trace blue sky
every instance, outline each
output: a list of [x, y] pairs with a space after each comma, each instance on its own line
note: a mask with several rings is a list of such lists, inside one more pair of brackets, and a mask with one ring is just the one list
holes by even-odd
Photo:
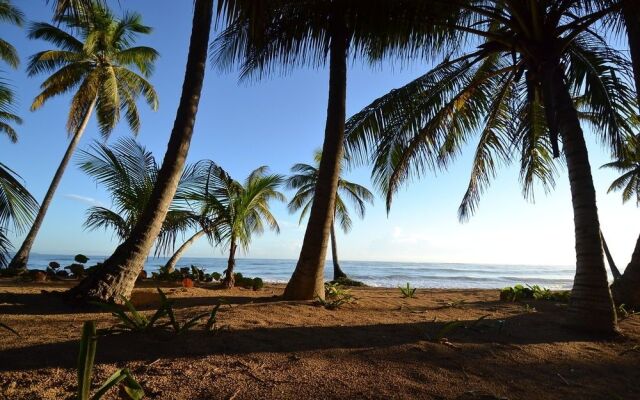
[[[464, 224], [457, 221], [457, 208], [468, 181], [474, 141], [449, 171], [413, 182], [399, 192], [388, 217], [380, 195], [363, 221], [357, 220], [349, 235], [338, 234], [340, 256], [346, 260], [362, 260], [570, 265], [575, 263], [572, 212], [566, 170], [561, 167], [556, 189], [547, 195], [537, 189], [535, 205], [522, 198], [517, 168], [503, 168], [483, 198], [477, 214]], [[206, 79], [189, 160], [213, 159], [239, 180], [259, 165], [269, 165], [274, 172], [285, 174], [295, 162], [311, 162], [313, 151], [322, 145], [326, 107], [328, 74], [326, 70], [302, 69], [285, 76], [275, 76], [258, 82], [238, 83], [237, 72], [224, 73], [209, 67]], [[70, 96], [64, 96], [50, 102], [37, 112], [27, 110], [44, 76], [28, 78], [23, 68], [29, 55], [51, 46], [46, 43], [26, 39], [24, 30], [2, 25], [1, 36], [16, 46], [24, 63], [19, 71], [5, 71], [17, 90], [19, 101], [17, 110], [26, 122], [19, 128], [20, 142], [14, 146], [1, 137], [0, 154], [2, 161], [18, 172], [36, 198], [41, 200], [68, 142], [65, 129]], [[154, 33], [138, 42], [155, 47], [161, 54], [151, 81], [159, 93], [160, 109], [154, 113], [141, 103], [142, 126], [138, 139], [160, 159], [165, 151], [180, 93], [190, 31], [192, 4], [186, 0], [181, 8], [169, 0], [119, 2], [143, 14], [145, 23], [155, 28]], [[72, 164], [63, 179], [34, 247], [35, 252], [52, 254], [83, 253], [93, 255], [108, 255], [118, 243], [109, 231], [88, 232], [82, 229], [86, 209], [93, 204], [110, 205], [109, 196]], [[629, 260], [639, 232], [640, 211], [632, 204], [622, 205], [619, 194], [606, 195], [606, 188], [616, 174], [598, 169], [609, 157], [587, 131], [602, 226], [618, 265], [624, 266]], [[353, 114], [376, 98], [426, 72], [429, 65], [422, 61], [403, 66], [387, 63], [374, 68], [356, 63], [349, 68], [348, 113]], [[296, 259], [304, 233], [304, 226], [298, 226], [298, 215], [289, 215], [284, 204], [273, 204], [273, 210], [281, 225], [281, 235], [269, 233], [255, 239], [247, 257]], [[52, 10], [43, 1], [16, 2], [32, 21], [48, 21]], [[191, 256], [222, 256], [221, 249], [212, 249], [204, 239], [187, 253]], [[363, 168], [349, 172], [348, 178], [371, 187], [368, 169]], [[85, 148], [100, 135], [93, 119], [79, 147]], [[122, 123], [111, 137], [110, 142], [130, 134]], [[23, 237], [12, 237], [18, 246]], [[118, 14], [122, 9], [114, 2]]]

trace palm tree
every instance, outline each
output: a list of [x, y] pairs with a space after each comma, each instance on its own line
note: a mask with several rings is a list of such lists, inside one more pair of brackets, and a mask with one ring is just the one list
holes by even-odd
[[[132, 138], [123, 138], [110, 147], [100, 143], [93, 144], [88, 151], [79, 151], [79, 168], [104, 186], [111, 196], [115, 210], [100, 206], [93, 206], [87, 212], [87, 218], [84, 225], [88, 230], [105, 229], [112, 229], [119, 240], [123, 241], [127, 239], [140, 218], [148, 202], [157, 178], [159, 167], [152, 153]], [[156, 244], [156, 254], [161, 254], [173, 246], [177, 235], [195, 226], [199, 226], [199, 218], [188, 210], [181, 209], [178, 205], [174, 205], [168, 212]], [[178, 184], [178, 195], [190, 190], [196, 183], [200, 173], [197, 164], [185, 168]]]
[[20, 181], [19, 176], [5, 165], [0, 162], [0, 267], [5, 267], [9, 260], [9, 251], [13, 248], [6, 234], [11, 225], [17, 231], [24, 229], [31, 221], [38, 208], [37, 202], [26, 189]]
[[449, 12], [455, 8], [446, 3], [434, 5], [429, 2], [410, 0], [275, 0], [267, 1], [237, 0], [229, 3], [228, 14], [237, 13], [238, 17], [220, 36], [215, 45], [217, 62], [225, 68], [239, 61], [242, 65], [243, 76], [260, 75], [279, 69], [288, 70], [294, 67], [308, 65], [314, 67], [329, 65], [329, 91], [324, 141], [316, 188], [309, 214], [309, 220], [297, 265], [284, 293], [284, 298], [306, 300], [324, 297], [324, 265], [333, 217], [341, 163], [343, 158], [346, 113], [347, 71], [348, 58], [363, 54], [370, 59], [386, 58], [395, 52], [427, 54], [443, 40], [445, 29], [434, 31], [427, 21], [429, 16]]
[[482, 41], [474, 51], [446, 60], [427, 74], [379, 99], [349, 120], [347, 129], [352, 154], [361, 159], [372, 153], [374, 181], [387, 194], [387, 209], [391, 204], [393, 195], [402, 183], [429, 170], [446, 167], [476, 132], [480, 137], [473, 164], [470, 183], [459, 210], [462, 221], [475, 211], [481, 195], [500, 166], [519, 158], [524, 196], [532, 198], [533, 183], [537, 181], [547, 190], [553, 188], [555, 173], [554, 158], [560, 155], [558, 142], [561, 138], [570, 180], [574, 212], [577, 265], [570, 309], [570, 323], [580, 328], [610, 333], [617, 329], [616, 317], [607, 282], [593, 182], [580, 117], [588, 122], [615, 154], [619, 154], [623, 144], [633, 133], [635, 117], [633, 95], [625, 78], [631, 75], [628, 60], [611, 48], [589, 28], [605, 11], [584, 15], [580, 0], [572, 1], [505, 0], [496, 5], [473, 1], [465, 8], [475, 15], [469, 24], [459, 24], [456, 28]]
[[42, 51], [32, 56], [27, 69], [30, 76], [46, 72], [53, 72], [41, 85], [42, 91], [34, 100], [31, 106], [32, 111], [37, 110], [53, 97], [75, 90], [68, 117], [67, 129], [72, 138], [48, 189], [32, 226], [9, 266], [17, 270], [26, 269], [30, 252], [59, 183], [95, 109], [101, 134], [106, 139], [120, 120], [122, 110], [130, 128], [135, 134], [139, 131], [140, 121], [136, 100], [142, 95], [153, 110], [158, 108], [158, 100], [154, 88], [146, 79], [151, 75], [158, 53], [150, 47], [130, 46], [139, 34], [150, 34], [151, 28], [142, 24], [140, 14], [126, 14], [118, 20], [107, 8], [95, 4], [85, 18], [79, 19], [64, 16], [60, 19], [68, 28], [79, 32], [84, 42], [59, 27], [46, 23], [35, 23], [30, 27], [29, 37], [33, 39], [44, 39], [56, 45], [58, 49]]
[[[347, 205], [343, 198], [348, 198], [352, 203], [359, 217], [364, 218], [367, 203], [373, 204], [374, 195], [365, 187], [346, 180], [340, 176], [338, 182], [338, 186], [335, 203], [334, 220], [331, 225], [330, 231], [333, 266], [333, 280], [347, 277], [340, 267], [338, 257], [335, 233], [335, 219], [339, 221], [343, 232], [347, 233], [351, 230], [352, 222]], [[299, 163], [290, 168], [293, 174], [286, 181], [286, 188], [298, 190], [288, 205], [290, 212], [294, 213], [302, 209], [299, 221], [301, 224], [312, 205], [318, 176], [318, 168], [323, 154], [319, 150], [314, 154], [315, 165]], [[340, 170], [344, 170], [342, 165]]]
[[[17, 133], [11, 124], [22, 124], [21, 118], [14, 113], [12, 106], [15, 100], [15, 95], [5, 78], [0, 77], [0, 134], [6, 135], [12, 143], [16, 143], [18, 137]], [[24, 14], [18, 9], [13, 6], [9, 0], [0, 0], [0, 21], [6, 22], [21, 27], [24, 22]], [[16, 50], [10, 43], [0, 38], [0, 60], [4, 61], [12, 68], [17, 68], [20, 60]]]
[[[91, 299], [120, 302], [129, 297], [139, 274], [143, 270], [145, 260], [162, 228], [163, 222], [176, 193], [178, 182], [184, 168], [192, 135], [203, 85], [211, 25], [213, 17], [213, 0], [195, 0], [191, 37], [180, 101], [166, 152], [152, 193], [141, 217], [129, 236], [103, 264], [99, 270], [87, 277], [67, 293], [69, 297], [77, 301], [84, 301]], [[220, 7], [225, 2], [219, 2]]]
[[[640, 206], [640, 152], [636, 150], [628, 153], [624, 158], [604, 165], [603, 168], [610, 168], [622, 174], [620, 177], [613, 181], [608, 191], [609, 193], [615, 191], [622, 191], [622, 198], [624, 203], [635, 198], [636, 206]], [[633, 253], [630, 261], [621, 277], [615, 280], [611, 287], [614, 300], [618, 304], [623, 304], [632, 309], [636, 309], [640, 308], [640, 236], [639, 236]]]
[[[7, 232], [11, 226], [18, 231], [22, 230], [32, 219], [34, 214], [38, 207], [37, 203], [20, 181], [20, 177], [6, 165], [0, 162], [0, 267], [5, 267], [9, 259], [9, 252], [13, 247], [7, 236]], [[0, 133], [5, 134], [13, 144], [18, 140], [18, 135], [11, 123], [21, 124], [21, 120], [13, 111], [14, 94], [11, 88], [4, 79], [0, 77]], [[24, 19], [23, 13], [12, 5], [8, 0], [0, 0], [0, 21], [8, 22], [18, 26], [22, 26]], [[11, 67], [16, 69], [19, 64], [19, 58], [15, 49], [11, 44], [0, 38], [0, 60], [5, 62]]]
[[197, 205], [200, 215], [207, 216], [216, 222], [218, 241], [228, 248], [229, 254], [227, 267], [223, 281], [224, 285], [229, 288], [234, 286], [234, 275], [236, 251], [240, 246], [245, 252], [249, 248], [254, 234], [262, 234], [266, 227], [278, 233], [280, 231], [278, 223], [269, 209], [271, 200], [286, 202], [285, 196], [277, 189], [283, 184], [284, 179], [281, 175], [273, 174], [268, 174], [268, 167], [264, 166], [258, 168], [251, 172], [243, 183], [236, 181], [223, 169], [212, 162], [208, 162], [207, 171], [200, 183], [200, 187], [185, 197]]

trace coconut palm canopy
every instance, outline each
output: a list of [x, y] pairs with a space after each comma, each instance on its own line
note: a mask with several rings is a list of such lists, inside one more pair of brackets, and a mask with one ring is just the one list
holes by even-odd
[[[313, 157], [317, 165], [311, 165], [302, 163], [296, 164], [291, 168], [292, 175], [287, 178], [286, 183], [287, 188], [297, 190], [297, 192], [288, 204], [288, 209], [293, 213], [302, 209], [299, 220], [301, 224], [307, 215], [312, 203], [318, 174], [318, 167], [322, 153], [317, 150]], [[336, 205], [335, 216], [344, 232], [347, 233], [351, 230], [353, 224], [346, 201], [347, 199], [353, 205], [357, 215], [364, 219], [367, 203], [373, 204], [374, 197], [372, 193], [365, 187], [356, 183], [346, 180], [341, 177], [338, 183], [338, 191], [336, 199]]]
[[[9, 82], [5, 76], [0, 76], [0, 135], [4, 135], [8, 137], [11, 142], [15, 143], [18, 139], [18, 135], [12, 124], [21, 124], [22, 120], [19, 116], [15, 114], [14, 106], [15, 100], [15, 94]], [[7, 0], [0, 0], [0, 22], [21, 26], [24, 22], [24, 14]], [[0, 60], [6, 63], [12, 68], [17, 68], [20, 62], [18, 54], [14, 46], [0, 37]]]
[[[481, 196], [500, 167], [517, 162], [520, 167], [520, 178], [525, 198], [533, 199], [533, 188], [537, 182], [547, 191], [555, 186], [556, 166], [553, 158], [559, 156], [557, 126], [550, 126], [545, 111], [535, 50], [513, 39], [521, 31], [531, 31], [527, 25], [522, 26], [511, 16], [503, 16], [501, 10], [486, 8], [483, 23], [472, 29], [460, 28], [470, 35], [477, 35], [484, 41], [475, 49], [447, 60], [416, 80], [378, 99], [350, 119], [347, 125], [349, 153], [356, 163], [371, 161], [373, 165], [372, 176], [377, 186], [386, 196], [389, 210], [394, 195], [403, 184], [426, 173], [446, 169], [460, 153], [463, 146], [477, 137], [478, 143], [468, 187], [459, 209], [460, 220], [466, 220], [476, 209]], [[597, 32], [581, 29], [595, 20], [595, 16], [586, 16], [577, 20], [569, 17], [580, 1], [567, 1], [562, 9], [549, 9], [537, 30], [557, 39], [562, 45], [560, 57], [580, 116], [608, 147], [615, 157], [634, 134], [638, 122], [630, 77], [632, 65], [623, 54], [610, 47]]]
[[67, 128], [69, 132], [75, 132], [81, 125], [86, 114], [91, 111], [94, 100], [98, 123], [102, 135], [107, 137], [121, 119], [121, 110], [132, 132], [137, 133], [140, 127], [140, 118], [136, 102], [138, 97], [142, 96], [153, 110], [158, 108], [158, 99], [154, 87], [146, 80], [152, 73], [154, 64], [159, 54], [152, 48], [144, 46], [132, 46], [137, 36], [151, 33], [151, 28], [143, 24], [140, 15], [135, 13], [127, 13], [121, 18], [116, 18], [109, 9], [94, 4], [89, 17], [78, 20], [72, 17], [64, 16], [59, 19], [74, 35], [64, 30], [59, 26], [43, 22], [32, 24], [29, 30], [29, 37], [33, 39], [43, 39], [55, 45], [56, 49], [42, 51], [32, 56], [27, 67], [28, 74], [32, 76], [43, 73], [52, 73], [41, 85], [42, 91], [33, 101], [31, 109], [37, 110], [53, 97], [75, 91], [70, 107]]
[[[111, 146], [96, 142], [87, 150], [80, 151], [78, 155], [78, 164], [81, 169], [109, 192], [112, 202], [112, 208], [101, 206], [93, 206], [87, 212], [85, 227], [90, 230], [102, 229], [111, 230], [122, 241], [128, 238], [146, 206], [155, 184], [160, 167], [151, 152], [132, 138], [123, 138]], [[177, 236], [189, 229], [200, 226], [199, 217], [181, 206], [177, 200], [168, 213], [157, 241], [156, 254], [165, 253], [173, 248]], [[205, 170], [198, 164], [186, 166], [178, 185], [177, 198], [181, 198], [196, 188]]]

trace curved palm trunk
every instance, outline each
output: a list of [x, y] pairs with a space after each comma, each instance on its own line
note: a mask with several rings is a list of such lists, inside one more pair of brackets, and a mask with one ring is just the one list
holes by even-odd
[[78, 129], [73, 136], [61, 161], [56, 171], [31, 227], [21, 246], [14, 256], [9, 265], [8, 268], [15, 270], [26, 270], [29, 258], [30, 252], [40, 229], [52, 200], [67, 167], [85, 131], [97, 101], [96, 97], [92, 102]]
[[341, 278], [347, 278], [347, 276], [342, 270], [339, 264], [337, 248], [337, 242], [335, 232], [335, 225], [333, 220], [331, 226], [330, 234], [332, 251], [333, 271], [333, 281], [337, 280]]
[[205, 230], [201, 230], [195, 234], [182, 244], [177, 250], [171, 257], [165, 265], [165, 269], [170, 273], [174, 271], [177, 263], [182, 257], [185, 251], [196, 241], [205, 234]]
[[627, 266], [623, 274], [621, 279], [616, 280], [611, 287], [614, 299], [616, 304], [623, 304], [630, 309], [640, 310], [640, 236], [639, 236], [630, 262]]
[[309, 219], [299, 259], [294, 272], [284, 292], [284, 298], [294, 300], [311, 300], [317, 297], [324, 298], [324, 265], [329, 236], [335, 208], [336, 193], [340, 171], [340, 165], [343, 158], [346, 110], [347, 64], [348, 41], [343, 13], [334, 13], [332, 23], [333, 27], [330, 50], [330, 68], [329, 95], [325, 135], [315, 192]]
[[234, 271], [235, 265], [235, 255], [237, 248], [236, 244], [235, 239], [232, 239], [229, 252], [228, 264], [225, 272], [225, 276], [222, 282], [224, 287], [229, 288], [234, 287], [235, 283]]
[[208, 47], [213, 11], [213, 0], [195, 0], [194, 16], [187, 63], [180, 101], [167, 150], [152, 193], [142, 216], [127, 240], [117, 247], [113, 255], [106, 260], [100, 269], [86, 278], [68, 292], [69, 297], [76, 300], [96, 299], [100, 300], [121, 302], [123, 297], [128, 298], [153, 244], [161, 229], [162, 224], [176, 191], [179, 179], [184, 167], [192, 135], [205, 74]]
[[574, 220], [576, 257], [577, 257], [576, 271], [569, 309], [569, 324], [579, 329], [609, 334], [617, 331], [617, 321], [609, 287], [604, 259], [596, 201], [596, 197], [586, 145], [575, 107], [559, 65], [559, 59], [545, 65], [543, 83], [545, 91], [545, 106], [554, 108], [551, 112], [555, 114], [557, 125], [562, 138], [571, 189]]
[[621, 278], [623, 276], [622, 275], [616, 265], [612, 255], [610, 251], [604, 236], [601, 231], [600, 233], [604, 252], [609, 266], [615, 281]]

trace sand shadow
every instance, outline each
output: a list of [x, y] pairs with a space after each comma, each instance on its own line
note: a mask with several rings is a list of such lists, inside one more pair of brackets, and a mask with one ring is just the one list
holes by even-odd
[[[452, 321], [428, 321], [415, 323], [317, 327], [275, 327], [232, 330], [233, 328], [221, 330], [215, 334], [204, 332], [201, 327], [179, 335], [159, 333], [109, 335], [100, 338], [98, 344], [98, 362], [107, 363], [137, 361], [150, 362], [160, 358], [167, 359], [221, 354], [230, 355], [242, 355], [254, 353], [286, 353], [338, 349], [362, 350], [367, 349], [382, 349], [401, 345], [425, 343], [450, 351], [456, 351], [456, 345], [467, 344], [490, 345], [500, 344], [507, 349], [511, 345], [597, 340], [601, 338], [574, 332], [562, 326], [557, 320], [541, 313], [532, 313], [514, 316], [502, 320], [490, 319], [460, 321], [457, 327], [450, 329], [443, 335], [443, 330]], [[0, 371], [19, 370], [29, 370], [50, 367], [74, 368], [78, 347], [78, 341], [65, 341], [8, 349], [0, 351]], [[442, 344], [439, 336], [446, 336], [450, 344]], [[416, 355], [406, 354], [398, 357], [412, 357]]]

